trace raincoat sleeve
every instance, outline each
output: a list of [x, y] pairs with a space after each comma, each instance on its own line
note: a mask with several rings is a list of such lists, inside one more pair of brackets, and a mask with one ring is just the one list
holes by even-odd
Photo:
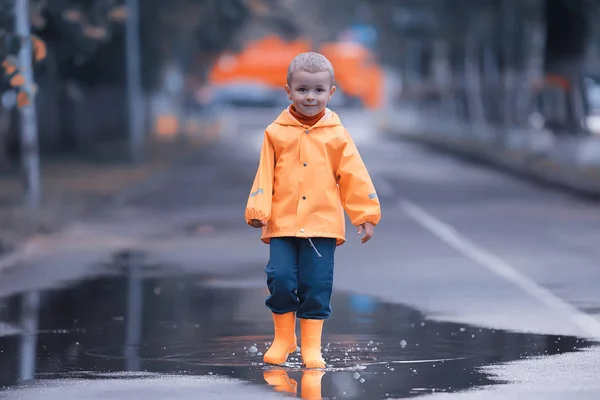
[[274, 178], [275, 160], [275, 154], [273, 145], [266, 130], [260, 155], [260, 160], [253, 184], [249, 196], [245, 212], [245, 218], [248, 225], [252, 219], [268, 221], [270, 219]]
[[380, 203], [375, 189], [369, 174], [356, 146], [348, 132], [345, 130], [345, 144], [341, 155], [337, 174], [340, 191], [341, 202], [353, 225], [357, 226], [367, 222], [377, 225], [381, 218], [381, 212]]

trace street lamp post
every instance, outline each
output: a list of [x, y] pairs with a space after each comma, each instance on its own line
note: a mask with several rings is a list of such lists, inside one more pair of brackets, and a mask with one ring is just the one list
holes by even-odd
[[137, 163], [141, 161], [143, 156], [144, 132], [143, 99], [142, 95], [141, 80], [140, 44], [139, 21], [139, 4], [138, 0], [126, 0], [127, 10], [126, 33], [126, 54], [127, 76], [128, 106], [129, 104], [129, 140], [130, 152], [133, 162]]
[[29, 209], [33, 211], [37, 210], [41, 202], [41, 192], [37, 120], [35, 102], [33, 96], [33, 85], [34, 83], [32, 61], [32, 44], [29, 19], [29, 0], [16, 0], [15, 8], [16, 16], [16, 30], [20, 43], [19, 62], [25, 82], [23, 86], [28, 93], [31, 103], [20, 108], [21, 125], [20, 130], [22, 163], [23, 163], [26, 202]]

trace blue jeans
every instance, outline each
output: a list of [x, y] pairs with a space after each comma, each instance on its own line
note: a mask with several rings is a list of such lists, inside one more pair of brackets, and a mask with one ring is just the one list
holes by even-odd
[[331, 313], [331, 307], [330, 302], [333, 284], [334, 256], [336, 248], [336, 238], [311, 238], [314, 249], [308, 239], [294, 237], [270, 238], [270, 258], [265, 270], [267, 277], [267, 283], [270, 294], [267, 298], [265, 304], [274, 314], [282, 314], [295, 311], [298, 318], [309, 319], [327, 319]]

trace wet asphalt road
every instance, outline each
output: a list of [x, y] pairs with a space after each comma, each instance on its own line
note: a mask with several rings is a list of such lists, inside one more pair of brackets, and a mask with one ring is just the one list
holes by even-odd
[[[260, 399], [288, 397], [346, 399], [428, 398], [469, 399], [596, 399], [600, 393], [600, 351], [597, 346], [600, 308], [599, 206], [563, 192], [554, 191], [377, 134], [363, 112], [340, 112], [361, 150], [382, 199], [384, 219], [370, 244], [361, 246], [348, 227], [348, 243], [338, 250], [332, 318], [325, 324], [324, 349], [329, 368], [323, 372], [303, 371], [296, 356], [283, 368], [264, 367], [260, 361], [271, 337], [271, 319], [264, 305], [265, 292], [263, 271], [268, 249], [258, 242], [258, 232], [239, 225], [264, 126], [277, 112], [238, 112], [222, 142], [199, 160], [190, 160], [161, 183], [76, 227], [63, 240], [90, 238], [92, 247], [66, 245], [49, 256], [41, 256], [30, 266], [1, 273], [0, 294], [4, 297], [0, 320], [6, 322], [0, 342], [0, 397], [12, 399], [62, 398], [155, 398]], [[100, 263], [89, 255], [112, 251], [106, 239], [131, 244], [146, 258], [117, 257]], [[17, 385], [18, 377], [34, 373], [35, 380]]]

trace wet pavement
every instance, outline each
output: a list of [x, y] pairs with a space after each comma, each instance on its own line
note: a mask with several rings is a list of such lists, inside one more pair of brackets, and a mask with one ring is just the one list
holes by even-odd
[[[0, 397], [9, 399], [192, 398], [223, 399], [320, 398], [377, 399], [414, 397], [465, 400], [517, 399], [570, 400], [597, 399], [600, 393], [600, 338], [599, 246], [600, 213], [596, 204], [374, 133], [368, 118], [355, 110], [342, 115], [361, 151], [371, 173], [383, 205], [383, 219], [372, 241], [363, 246], [348, 224], [347, 243], [337, 251], [332, 319], [325, 326], [325, 356], [331, 367], [322, 373], [301, 370], [297, 355], [284, 368], [264, 367], [259, 354], [265, 351], [272, 334], [271, 318], [264, 305], [264, 267], [269, 249], [259, 242], [259, 232], [245, 227], [242, 214], [266, 122], [279, 112], [250, 110], [233, 133], [147, 188], [76, 224], [55, 238], [41, 238], [18, 266], [0, 271], [0, 384], [5, 387]], [[119, 266], [133, 259], [142, 266], [134, 276]], [[19, 377], [36, 378], [19, 385]]]
[[[407, 306], [382, 302], [368, 296], [337, 292], [332, 301], [334, 312], [324, 329], [323, 350], [328, 366], [325, 371], [303, 370], [297, 352], [283, 368], [263, 365], [261, 357], [273, 335], [270, 315], [264, 306], [265, 288], [213, 286], [205, 276], [143, 276], [134, 271], [77, 282], [65, 288], [31, 292], [6, 299], [5, 318], [31, 332], [0, 337], [0, 381], [6, 394], [19, 393], [19, 377], [35, 378], [39, 387], [60, 380], [75, 381], [121, 380], [179, 376], [227, 377], [269, 390], [303, 398], [358, 399], [406, 398], [441, 392], [452, 393], [483, 386], [504, 384], [491, 378], [480, 367], [538, 356], [545, 356], [579, 351], [593, 344], [575, 337], [511, 333], [461, 324], [431, 321], [418, 310]], [[136, 398], [140, 389], [133, 385], [129, 390], [122, 389], [120, 398]]]

